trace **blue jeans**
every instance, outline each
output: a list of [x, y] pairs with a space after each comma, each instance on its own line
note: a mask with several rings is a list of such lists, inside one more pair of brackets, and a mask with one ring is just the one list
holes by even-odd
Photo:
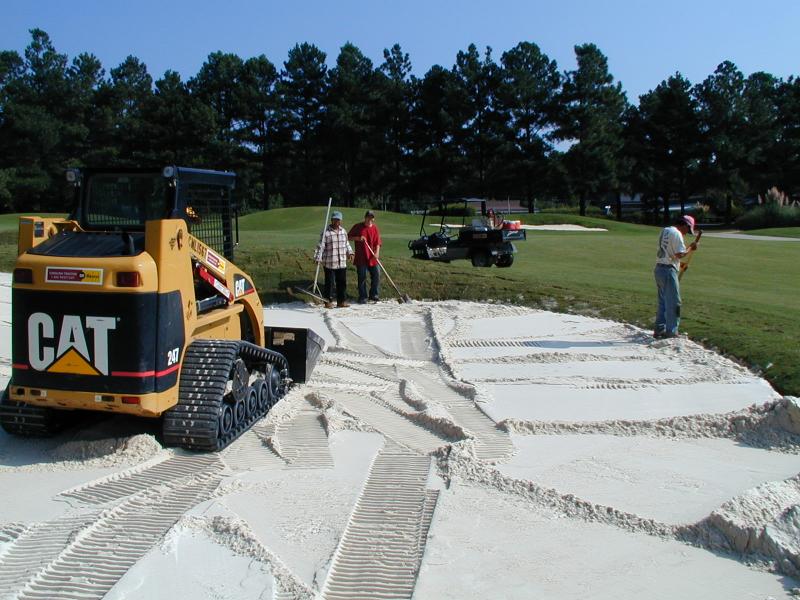
[[681, 305], [680, 288], [678, 277], [678, 271], [670, 265], [657, 264], [654, 273], [658, 291], [658, 305], [655, 322], [655, 332], [670, 335], [677, 335], [680, 318]]
[[[378, 266], [356, 265], [358, 280], [358, 293], [359, 301], [365, 300], [369, 297], [371, 299], [378, 299], [379, 293], [380, 272]], [[369, 296], [367, 294], [366, 282], [367, 272], [369, 272], [371, 281]]]

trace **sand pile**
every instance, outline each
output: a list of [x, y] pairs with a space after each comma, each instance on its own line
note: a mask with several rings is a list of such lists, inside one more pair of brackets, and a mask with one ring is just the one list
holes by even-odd
[[781, 482], [769, 482], [748, 491], [726, 503], [712, 513], [700, 526], [701, 533], [712, 548], [734, 551], [743, 555], [752, 555], [774, 560], [781, 571], [795, 577], [800, 576], [800, 476]]
[[51, 451], [52, 459], [57, 462], [82, 462], [93, 467], [104, 467], [128, 464], [136, 464], [146, 461], [162, 450], [162, 446], [158, 442], [153, 435], [139, 434], [131, 437], [111, 438], [92, 440], [73, 440], [62, 443]]

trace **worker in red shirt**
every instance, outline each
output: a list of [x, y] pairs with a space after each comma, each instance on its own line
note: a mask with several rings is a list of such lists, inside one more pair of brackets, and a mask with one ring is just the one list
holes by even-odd
[[[365, 304], [369, 300], [375, 302], [379, 301], [379, 293], [380, 273], [378, 263], [379, 254], [382, 243], [379, 230], [375, 223], [375, 215], [373, 211], [367, 210], [364, 217], [364, 221], [356, 224], [349, 230], [348, 239], [355, 242], [355, 252], [354, 263], [357, 269], [358, 283], [358, 303]], [[371, 281], [369, 296], [367, 292], [366, 283], [367, 272], [369, 272]]]

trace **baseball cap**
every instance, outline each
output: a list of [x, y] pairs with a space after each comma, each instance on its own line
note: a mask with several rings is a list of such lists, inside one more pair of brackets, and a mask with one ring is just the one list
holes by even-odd
[[342, 220], [342, 213], [339, 211], [334, 211], [331, 215], [331, 220], [337, 219], [338, 220]]
[[371, 210], [367, 210], [364, 216], [367, 217], [375, 217], [375, 213]]
[[682, 218], [683, 222], [687, 224], [689, 226], [691, 234], [695, 234], [695, 227], [696, 225], [694, 217], [693, 217], [689, 215], [684, 215]]

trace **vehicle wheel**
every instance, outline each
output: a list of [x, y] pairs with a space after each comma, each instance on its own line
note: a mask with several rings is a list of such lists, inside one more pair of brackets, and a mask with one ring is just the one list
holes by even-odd
[[225, 436], [230, 433], [234, 425], [234, 413], [232, 405], [227, 402], [223, 402], [220, 406], [218, 419], [219, 433], [220, 438]]
[[247, 410], [246, 407], [245, 398], [240, 399], [242, 400], [234, 401], [232, 405], [234, 420], [234, 427], [239, 427], [246, 419]]
[[491, 264], [489, 253], [485, 251], [479, 250], [473, 252], [471, 256], [471, 262], [474, 267], [490, 267], [492, 263]]
[[266, 375], [266, 381], [265, 381], [268, 392], [268, 405], [270, 408], [276, 404], [279, 399], [281, 379], [280, 374], [272, 365], [268, 365], [268, 371]]
[[496, 265], [500, 268], [509, 267], [513, 264], [514, 258], [514, 254], [507, 254], [505, 255], [501, 255], [497, 260]]
[[269, 395], [269, 389], [265, 380], [259, 379], [252, 385], [255, 391], [257, 402], [257, 409], [259, 413], [265, 412], [269, 407], [270, 398]]
[[246, 410], [246, 418], [249, 419], [254, 416], [255, 416], [258, 410], [258, 393], [254, 386], [249, 386], [247, 391], [245, 400], [244, 402]]
[[237, 403], [243, 401], [247, 393], [248, 387], [249, 374], [245, 363], [243, 359], [237, 358], [232, 365], [230, 377], [232, 385], [231, 391], [234, 399]]

